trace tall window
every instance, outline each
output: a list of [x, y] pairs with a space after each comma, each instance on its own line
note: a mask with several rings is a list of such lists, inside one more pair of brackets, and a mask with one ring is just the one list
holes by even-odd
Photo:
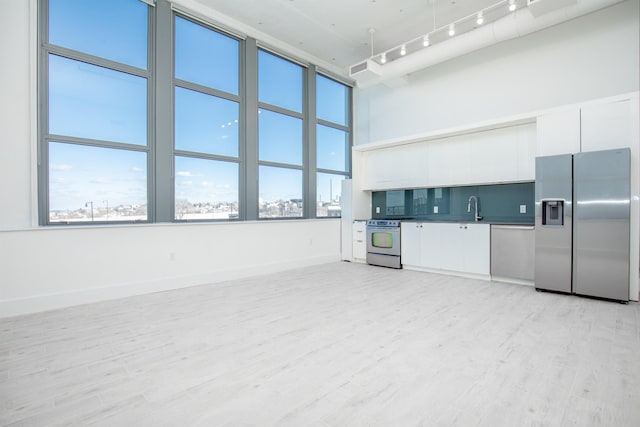
[[42, 96], [47, 106], [48, 116], [42, 127], [43, 143], [39, 146], [46, 165], [40, 177], [41, 192], [47, 193], [42, 199], [41, 216], [46, 216], [46, 222], [57, 223], [108, 221], [148, 221], [148, 187], [149, 141], [148, 98], [150, 73], [148, 69], [148, 38], [149, 6], [137, 0], [113, 0], [109, 2], [89, 2], [82, 0], [49, 0], [48, 5], [48, 19], [45, 24], [45, 63], [47, 90]]
[[181, 17], [177, 16], [175, 20], [175, 156], [174, 165], [175, 187], [175, 199], [174, 219], [179, 220], [239, 219], [239, 175], [240, 171], [239, 138], [242, 122], [240, 118], [239, 73], [239, 41]]
[[258, 88], [259, 112], [258, 142], [259, 152], [259, 218], [303, 217], [303, 202], [304, 141], [303, 86], [304, 70], [301, 66], [260, 49], [258, 56]]
[[316, 79], [316, 109], [317, 113], [316, 136], [316, 160], [317, 164], [316, 189], [316, 217], [328, 217], [341, 216], [340, 202], [342, 181], [350, 175], [350, 119], [349, 115], [350, 105], [350, 87], [319, 74]]
[[261, 48], [253, 38], [242, 39], [178, 11], [170, 0], [156, 0], [153, 7], [141, 0], [38, 0], [40, 21], [39, 90], [39, 216], [41, 224], [233, 220], [340, 216], [340, 181], [350, 175], [350, 87], [318, 73], [314, 64], [301, 64]]

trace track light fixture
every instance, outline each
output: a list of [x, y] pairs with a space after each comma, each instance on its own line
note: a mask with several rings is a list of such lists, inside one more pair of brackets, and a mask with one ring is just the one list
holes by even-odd
[[[420, 50], [420, 42], [424, 48], [431, 46], [433, 42], [438, 43], [444, 40], [443, 37], [445, 30], [449, 37], [454, 37], [460, 28], [463, 33], [483, 25], [487, 22], [491, 23], [506, 16], [518, 8], [518, 0], [496, 0], [495, 3], [482, 9], [444, 25], [437, 27], [435, 19], [435, 6], [433, 12], [433, 27], [430, 32], [389, 49], [384, 52], [375, 54], [373, 47], [373, 35], [376, 29], [370, 28], [369, 30], [371, 37], [371, 59], [382, 65], [408, 55], [407, 46], [411, 46], [411, 54]], [[475, 20], [476, 26], [467, 25]], [[489, 13], [488, 17], [488, 21], [485, 21], [485, 13]], [[461, 26], [456, 28], [459, 23]], [[388, 53], [392, 54], [388, 57]]]

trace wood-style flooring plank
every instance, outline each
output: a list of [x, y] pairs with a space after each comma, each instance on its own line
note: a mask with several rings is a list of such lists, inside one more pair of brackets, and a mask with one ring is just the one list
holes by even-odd
[[640, 426], [640, 304], [628, 305], [550, 293], [538, 293], [530, 287], [349, 263], [334, 263], [286, 272], [80, 306], [0, 320], [0, 426], [80, 425], [227, 426]]

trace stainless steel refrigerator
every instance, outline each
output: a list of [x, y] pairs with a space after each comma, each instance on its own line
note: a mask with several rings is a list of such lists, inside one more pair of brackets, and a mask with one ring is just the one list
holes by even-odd
[[536, 158], [535, 275], [535, 285], [537, 289], [571, 293], [622, 301], [629, 301], [630, 201], [630, 149], [617, 149], [611, 150]]

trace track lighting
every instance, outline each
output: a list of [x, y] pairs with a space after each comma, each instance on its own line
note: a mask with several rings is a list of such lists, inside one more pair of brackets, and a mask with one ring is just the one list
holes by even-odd
[[[368, 29], [371, 36], [371, 59], [382, 65], [408, 55], [407, 46], [411, 46], [411, 54], [420, 51], [420, 42], [422, 43], [422, 47], [427, 48], [433, 44], [443, 41], [442, 34], [446, 30], [449, 37], [455, 36], [457, 32], [456, 25], [459, 24], [463, 26], [457, 29], [463, 34], [472, 29], [477, 28], [483, 25], [487, 22], [492, 23], [497, 20], [505, 17], [518, 9], [518, 4], [525, 3], [521, 0], [498, 0], [493, 4], [483, 8], [442, 26], [436, 28], [435, 15], [435, 9], [433, 17], [434, 17], [433, 27], [430, 32], [380, 53], [375, 53], [373, 47], [373, 35], [376, 30], [372, 28]], [[485, 13], [488, 13], [488, 21], [485, 21]], [[467, 25], [472, 23], [475, 18], [475, 26]], [[434, 0], [430, 0], [433, 5]], [[435, 34], [435, 39], [431, 36]], [[391, 53], [390, 58], [387, 53]]]

